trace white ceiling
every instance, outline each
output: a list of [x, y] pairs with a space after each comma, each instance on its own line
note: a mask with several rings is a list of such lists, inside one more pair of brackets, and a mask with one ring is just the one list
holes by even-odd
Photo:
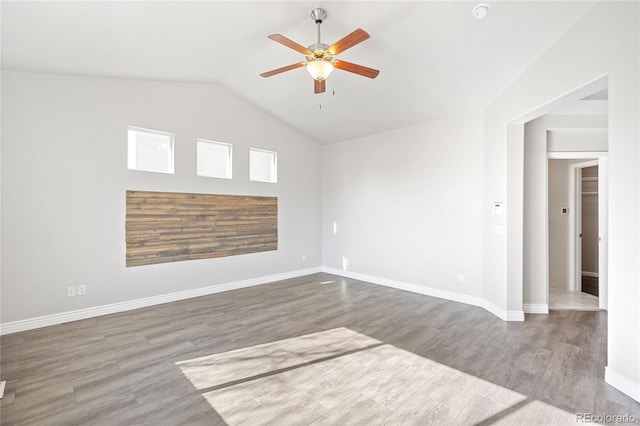
[[604, 89], [583, 98], [574, 100], [564, 105], [550, 111], [551, 114], [558, 115], [608, 115], [608, 89]]
[[2, 1], [2, 68], [85, 75], [174, 81], [219, 83], [245, 99], [321, 143], [333, 143], [423, 122], [450, 114], [482, 109], [495, 98], [593, 5], [593, 1], [526, 1], [488, 2], [492, 12], [483, 20], [476, 20], [470, 12], [478, 2], [324, 1], [320, 3], [329, 13], [322, 27], [324, 43], [330, 44], [359, 27], [369, 32], [371, 38], [341, 54], [339, 58], [381, 70], [379, 77], [373, 80], [337, 70], [328, 78], [326, 94], [314, 96], [312, 80], [303, 68], [265, 79], [258, 73], [303, 60], [301, 55], [266, 38], [270, 33], [280, 33], [305, 46], [315, 43], [315, 25], [307, 14], [318, 2], [233, 1], [229, 2], [152, 2], [20, 2]]

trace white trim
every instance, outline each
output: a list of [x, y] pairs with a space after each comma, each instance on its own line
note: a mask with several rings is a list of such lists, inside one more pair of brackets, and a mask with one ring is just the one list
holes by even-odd
[[6, 381], [1, 381], [0, 384], [0, 399], [2, 399], [3, 398], [5, 389]]
[[605, 368], [605, 382], [627, 395], [640, 403], [640, 383], [637, 383], [629, 379], [617, 372], [613, 370], [607, 365]]
[[593, 166], [594, 161], [590, 160], [585, 162], [570, 165], [570, 169], [574, 178], [575, 187], [574, 192], [570, 192], [570, 196], [575, 199], [573, 219], [574, 233], [574, 242], [575, 246], [574, 251], [575, 257], [573, 260], [573, 266], [574, 278], [572, 290], [578, 292], [582, 291], [581, 269], [582, 267], [582, 218], [583, 202], [582, 197], [583, 185], [581, 180], [583, 168], [589, 165]]
[[[221, 179], [233, 179], [233, 144], [201, 138], [196, 138], [196, 176], [201, 177], [207, 177]], [[218, 176], [211, 174], [204, 174], [205, 170], [200, 170], [200, 159], [201, 155], [204, 156], [204, 150], [201, 154], [201, 148], [207, 145], [223, 147], [227, 149], [225, 156], [226, 166], [228, 173], [224, 176]]]
[[[277, 152], [259, 148], [249, 147], [249, 180], [254, 182], [277, 183]], [[270, 154], [272, 156], [271, 161], [271, 165], [270, 176], [269, 180], [263, 180], [256, 177], [251, 177], [254, 173], [254, 169], [253, 162], [251, 158], [251, 154], [255, 152], [256, 153]]]
[[482, 298], [454, 292], [429, 287], [417, 284], [398, 281], [339, 269], [330, 267], [322, 267], [322, 271], [328, 273], [397, 289], [411, 292], [475, 306], [481, 307], [504, 321], [524, 321], [524, 311], [508, 311]]
[[599, 166], [599, 160], [590, 160], [582, 162], [570, 164], [569, 167], [569, 291], [582, 291], [581, 274], [581, 266], [582, 252], [580, 235], [581, 223], [582, 199], [579, 194], [582, 194], [582, 169], [586, 167]]
[[[173, 133], [151, 129], [134, 126], [127, 126], [127, 166], [128, 170], [145, 172], [169, 174], [175, 174], [175, 136]], [[134, 150], [131, 149], [132, 142], [129, 138], [130, 132], [139, 133], [153, 134], [167, 137], [169, 140], [169, 154], [167, 160], [167, 170], [154, 170], [139, 168], [137, 165], [137, 152], [136, 148], [137, 144], [137, 138], [134, 138], [133, 143]], [[134, 160], [134, 164], [131, 164], [129, 156], [133, 154]]]
[[[479, 303], [472, 305], [475, 306], [481, 307], [502, 320], [507, 321], [509, 316], [509, 312], [490, 302], [482, 298], [478, 298]], [[460, 303], [466, 303], [461, 301], [460, 301]], [[447, 299], [450, 300], [452, 299]]]
[[548, 304], [523, 304], [523, 309], [524, 313], [529, 314], [548, 314], [549, 312]]
[[0, 324], [0, 335], [4, 335], [84, 319], [126, 311], [171, 302], [207, 295], [254, 286], [321, 272], [320, 267], [306, 269], [271, 275], [215, 285], [145, 298], [77, 310]]
[[608, 155], [608, 151], [604, 151], [582, 152], [574, 151], [564, 152], [559, 151], [555, 152], [547, 152], [547, 159], [591, 159], [605, 157]]
[[609, 212], [609, 161], [608, 157], [599, 158], [598, 165], [599, 170], [598, 175], [598, 189], [599, 193], [598, 202], [598, 230], [599, 236], [598, 241], [598, 276], [599, 280], [598, 285], [599, 289], [598, 293], [600, 309], [608, 310], [608, 283], [609, 247], [608, 243], [609, 239]]
[[329, 267], [322, 267], [322, 271], [328, 273], [384, 286], [407, 291], [440, 298], [476, 306], [481, 306], [484, 300], [478, 297], [457, 293], [445, 290], [437, 289], [432, 288], [416, 284], [402, 282], [394, 280], [383, 278], [373, 276], [350, 271], [345, 271], [340, 269]]
[[[569, 175], [570, 179], [569, 190], [570, 199], [569, 232], [569, 290], [582, 291], [581, 275], [599, 278], [598, 286], [599, 290], [599, 308], [606, 311], [608, 307], [608, 187], [608, 157], [606, 151], [595, 160], [571, 164], [569, 166]], [[577, 196], [582, 192], [582, 168], [592, 166], [599, 166], [598, 187], [599, 196], [598, 203], [598, 273], [581, 271], [581, 242], [579, 236], [581, 204], [581, 197]]]
[[[524, 314], [526, 313], [522, 310], [519, 311], [506, 311], [506, 316], [503, 320], [511, 322], [522, 322], [526, 319], [525, 318]], [[488, 309], [485, 305], [485, 309], [487, 309], [488, 311]], [[488, 304], [489, 302], [484, 301]]]

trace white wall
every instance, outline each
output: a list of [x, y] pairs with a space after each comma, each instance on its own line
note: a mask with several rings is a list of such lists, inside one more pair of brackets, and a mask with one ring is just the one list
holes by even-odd
[[[608, 147], [608, 131], [606, 127], [606, 116], [604, 116], [605, 120], [604, 127], [597, 129], [593, 128], [589, 129], [572, 128], [566, 129], [553, 129], [548, 131], [547, 152], [554, 152], [589, 151], [590, 152], [607, 151]], [[596, 117], [604, 117], [602, 116], [593, 116]]]
[[547, 241], [545, 237], [547, 233], [547, 202], [546, 198], [547, 184], [547, 169], [546, 158], [547, 154], [546, 127], [539, 124], [540, 119], [525, 124], [524, 143], [524, 195], [523, 202], [524, 206], [523, 223], [523, 305], [547, 305], [547, 282], [548, 278], [547, 251]]
[[[2, 323], [176, 292], [235, 281], [321, 266], [320, 146], [219, 86], [79, 77], [4, 71], [2, 77]], [[279, 205], [279, 247], [276, 251], [220, 258], [125, 268], [125, 190], [140, 190], [277, 196]], [[175, 176], [127, 170], [127, 124], [175, 133]], [[196, 177], [196, 136], [233, 143], [233, 180]], [[278, 151], [278, 184], [248, 182], [248, 150], [250, 146]], [[87, 295], [67, 299], [66, 286], [87, 285]]]
[[[507, 199], [507, 210], [521, 216], [523, 212], [523, 204], [518, 202], [517, 194], [522, 192], [520, 177], [523, 173], [522, 163], [507, 162], [511, 151], [522, 149], [523, 140], [507, 139], [505, 124], [523, 117], [554, 100], [606, 75], [609, 83], [609, 204], [610, 208], [609, 233], [609, 278], [608, 355], [607, 380], [640, 400], [640, 319], [639, 310], [640, 220], [639, 127], [640, 105], [638, 56], [639, 52], [639, 5], [635, 2], [599, 2], [570, 30], [543, 55], [507, 90], [496, 99], [485, 111], [485, 296], [497, 304], [506, 304], [508, 309], [518, 309], [522, 304], [522, 270], [508, 274], [508, 266], [522, 258], [522, 250], [507, 251], [505, 239], [491, 233], [493, 222], [489, 207], [492, 201]], [[522, 230], [517, 223], [507, 225], [507, 232], [522, 241]]]
[[[323, 195], [323, 265], [329, 267], [379, 278], [479, 297], [482, 293], [482, 195], [483, 191], [482, 134], [482, 115], [478, 114], [451, 118], [323, 147], [322, 179]], [[465, 284], [458, 283], [458, 274], [465, 274]], [[348, 265], [343, 264], [343, 257], [348, 259]], [[334, 221], [338, 230], [334, 235]]]
[[[548, 305], [547, 282], [552, 280], [548, 278], [550, 252], [554, 241], [548, 240], [548, 217], [550, 221], [553, 216], [548, 216], [547, 197], [548, 182], [547, 177], [547, 153], [558, 147], [562, 147], [561, 151], [607, 151], [608, 146], [607, 135], [608, 118], [604, 115], [544, 115], [525, 124], [524, 145], [523, 251], [523, 305]], [[585, 138], [574, 138], [574, 135], [581, 135]], [[556, 134], [555, 144], [551, 135]], [[570, 135], [567, 139], [559, 135]], [[563, 186], [568, 187], [568, 180]], [[565, 254], [564, 259], [568, 260]]]
[[[566, 289], [568, 285], [569, 269], [569, 212], [563, 215], [562, 208], [569, 208], [569, 160], [549, 160], [548, 167], [548, 237], [549, 245], [548, 249], [549, 269], [549, 286]], [[529, 300], [535, 300], [536, 295], [526, 290], [525, 295], [529, 296]], [[526, 298], [524, 303], [529, 303]]]

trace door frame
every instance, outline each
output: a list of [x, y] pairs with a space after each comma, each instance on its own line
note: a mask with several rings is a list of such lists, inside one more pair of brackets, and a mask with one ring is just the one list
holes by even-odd
[[569, 229], [570, 233], [569, 238], [569, 271], [568, 290], [573, 291], [582, 291], [582, 242], [581, 238], [582, 222], [582, 169], [589, 167], [598, 166], [598, 159], [583, 162], [570, 164], [569, 203], [570, 214], [569, 217]]
[[[598, 221], [599, 243], [598, 252], [599, 274], [599, 308], [606, 311], [608, 303], [608, 152], [549, 152], [548, 159], [586, 160], [581, 162], [569, 164], [569, 243], [568, 291], [581, 291], [581, 248], [579, 232], [581, 222], [581, 197], [582, 187], [581, 176], [582, 168], [594, 166], [598, 166]], [[547, 189], [547, 204], [548, 202], [548, 187]]]

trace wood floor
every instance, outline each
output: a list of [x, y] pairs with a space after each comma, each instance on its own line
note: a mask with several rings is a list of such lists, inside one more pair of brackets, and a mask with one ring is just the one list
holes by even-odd
[[606, 359], [606, 312], [553, 311], [548, 315], [528, 315], [524, 323], [505, 323], [483, 309], [324, 274], [314, 275], [10, 335], [0, 338], [2, 380], [7, 380], [5, 396], [0, 402], [1, 425], [108, 425], [131, 424], [168, 425], [195, 424], [211, 425], [400, 424], [576, 424], [576, 413], [627, 415], [640, 419], [640, 404], [604, 383]]
[[600, 310], [598, 297], [579, 291], [571, 291], [564, 287], [562, 288], [551, 286], [549, 288], [549, 309], [556, 310], [560, 309], [561, 310], [580, 310], [584, 311], [589, 310]]

